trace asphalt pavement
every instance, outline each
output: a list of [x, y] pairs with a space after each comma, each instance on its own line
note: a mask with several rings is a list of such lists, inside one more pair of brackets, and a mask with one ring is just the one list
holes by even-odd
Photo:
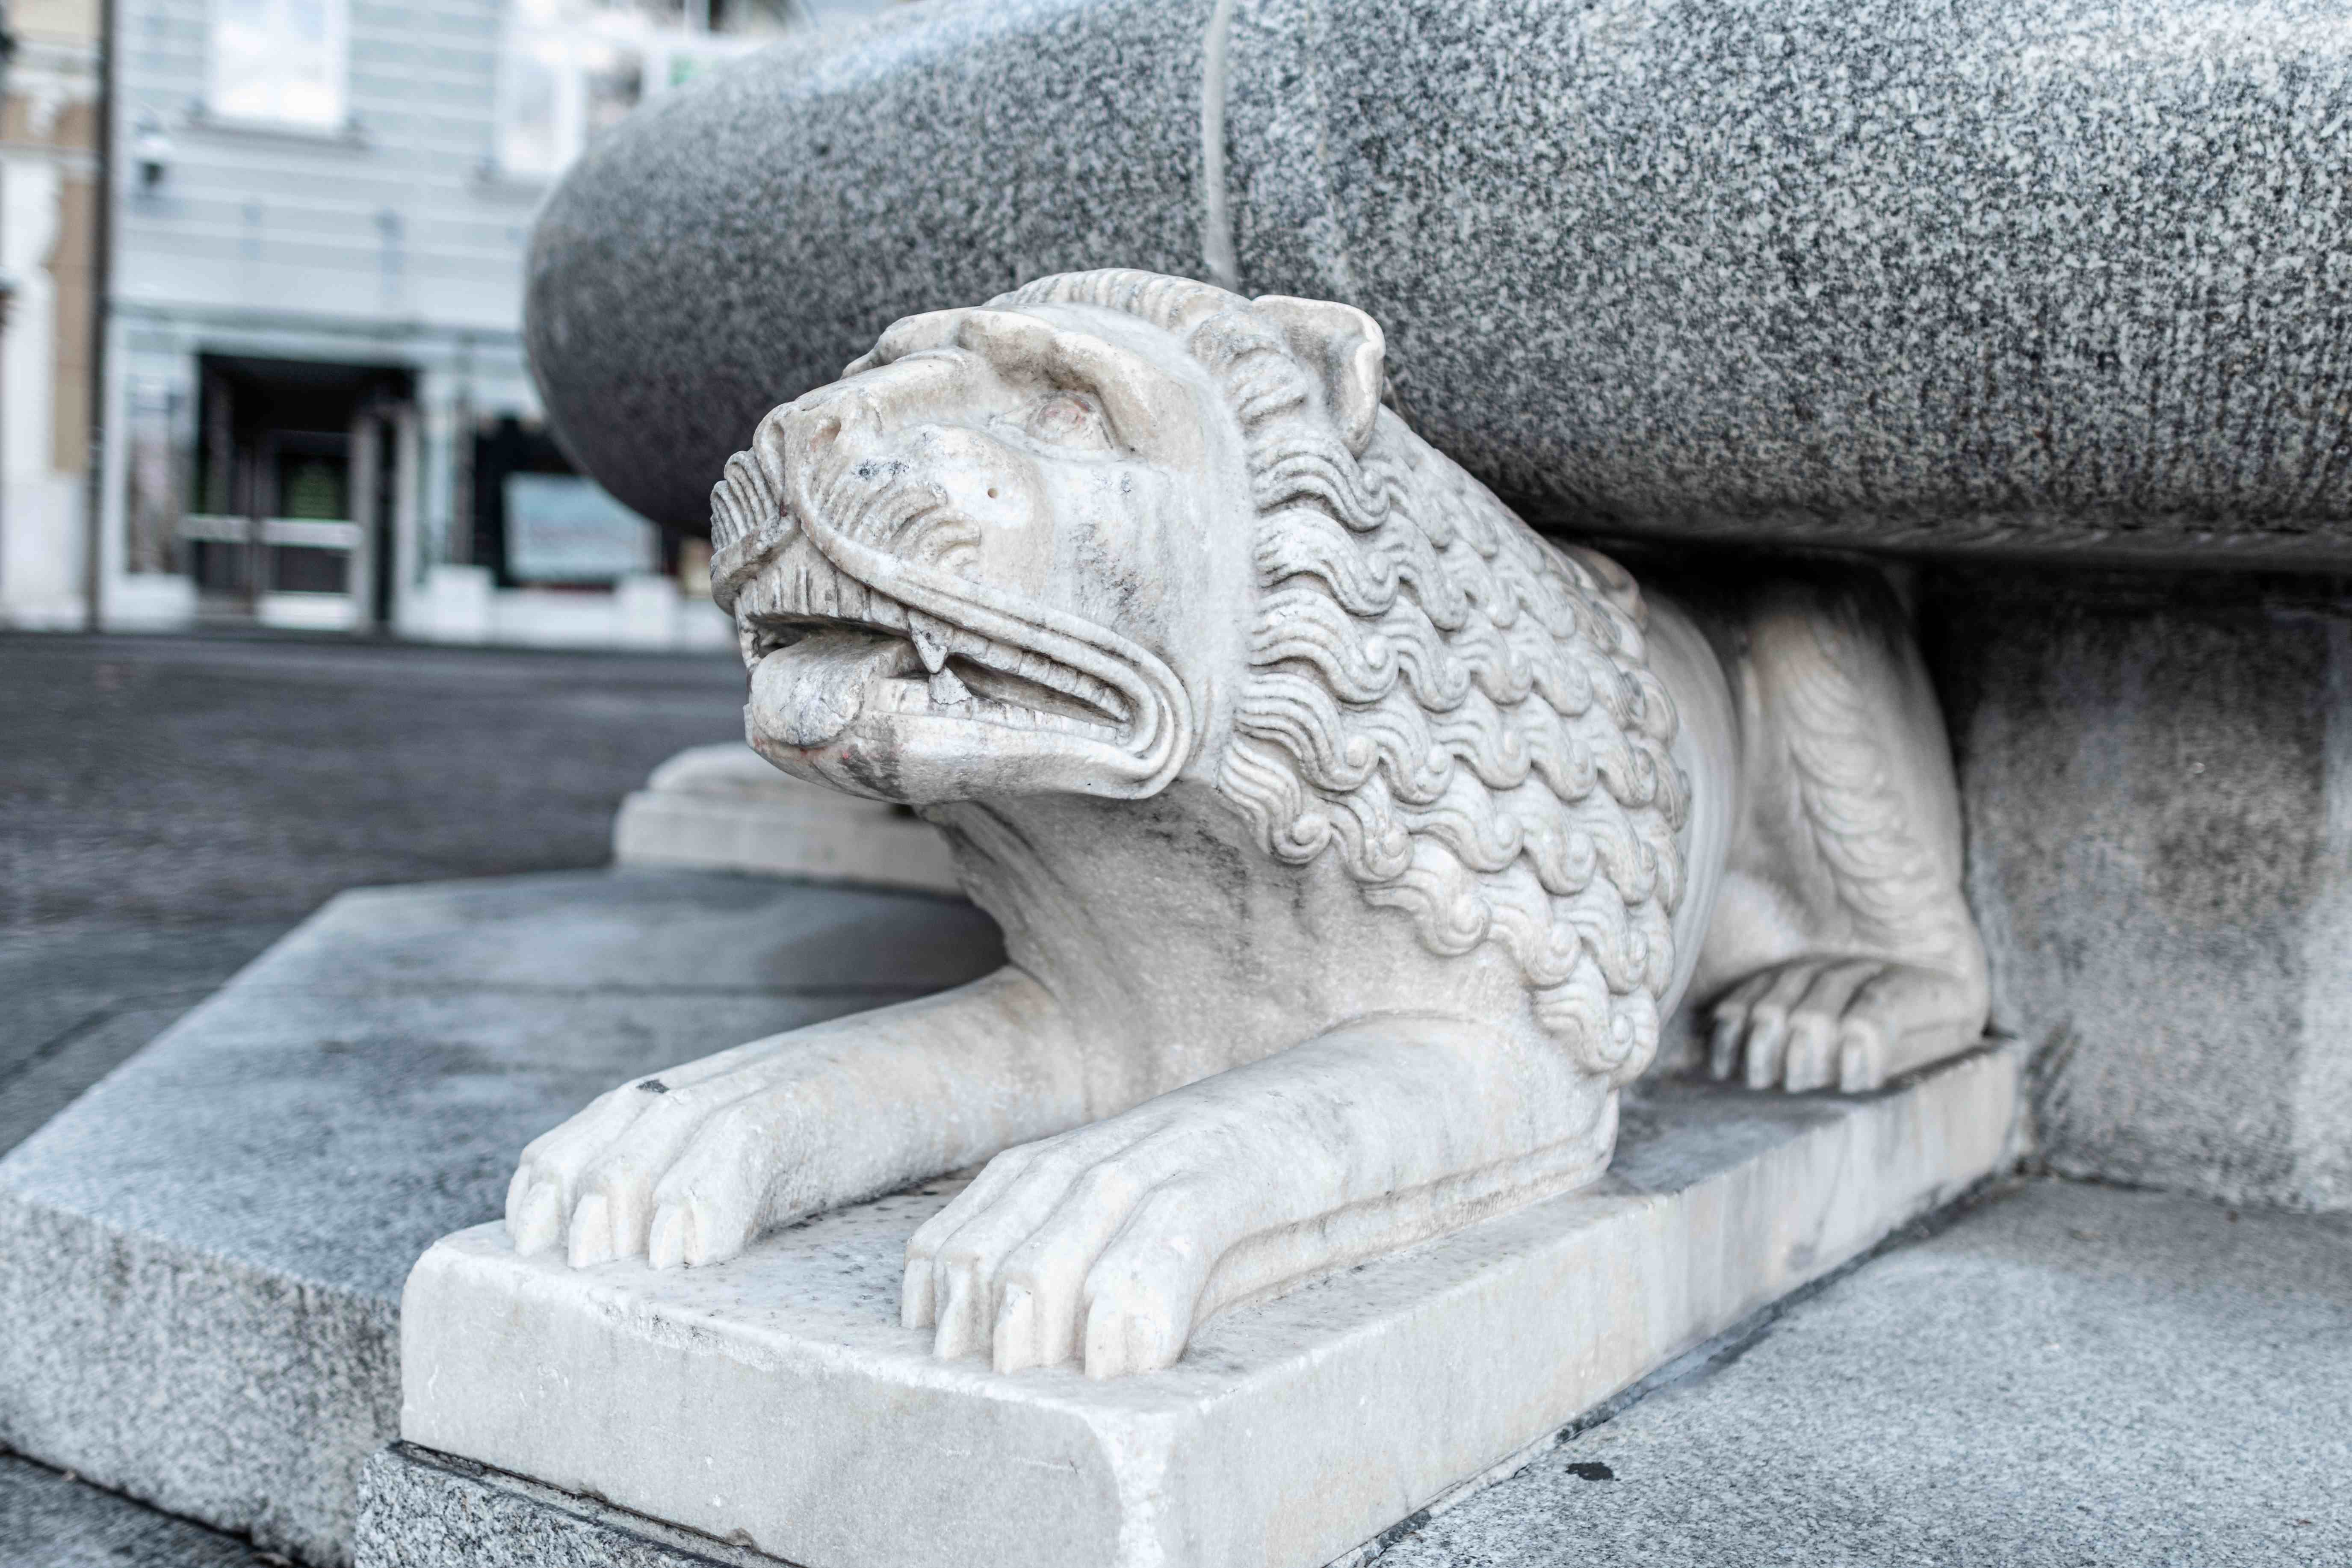
[[610, 819], [622, 798], [675, 751], [740, 734], [743, 673], [731, 655], [631, 655], [436, 647], [343, 639], [257, 636], [95, 637], [0, 635], [0, 1152], [5, 1152], [332, 895], [350, 887], [593, 866], [609, 859]]

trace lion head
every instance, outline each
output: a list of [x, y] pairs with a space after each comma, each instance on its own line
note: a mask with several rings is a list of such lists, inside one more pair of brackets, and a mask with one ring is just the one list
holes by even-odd
[[914, 805], [1059, 792], [1141, 799], [1192, 776], [1250, 824], [1266, 854], [1295, 866], [1334, 856], [1372, 904], [1403, 910], [1435, 953], [1499, 944], [1525, 974], [1536, 1018], [1592, 1070], [1623, 1080], [1650, 1059], [1675, 960], [1670, 919], [1682, 893], [1687, 783], [1670, 757], [1675, 712], [1644, 658], [1644, 612], [1629, 577], [1601, 555], [1550, 546], [1381, 405], [1384, 341], [1370, 317], [1341, 304], [1242, 297], [1196, 282], [1123, 270], [1045, 278], [987, 304], [900, 321], [841, 379], [772, 413], [713, 491], [714, 587], [736, 616], [753, 681], [747, 722], [753, 744], [789, 773]]

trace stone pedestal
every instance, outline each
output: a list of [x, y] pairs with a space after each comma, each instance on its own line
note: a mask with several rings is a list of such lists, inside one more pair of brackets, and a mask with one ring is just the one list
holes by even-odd
[[2032, 1102], [2042, 1154], [2063, 1173], [2305, 1209], [2352, 1209], [2352, 618], [2328, 584], [2162, 575], [2127, 578], [1948, 571], [1931, 580], [1927, 601], [1931, 649], [1948, 694], [1969, 835], [1969, 897], [1989, 946], [1997, 1027], [2033, 1052]]
[[[554, 1258], [518, 1258], [496, 1225], [457, 1234], [426, 1253], [403, 1296], [403, 1436], [408, 1442], [814, 1568], [953, 1561], [969, 1564], [1322, 1564], [1500, 1463], [1675, 1355], [1850, 1258], [2002, 1165], [2014, 1109], [2019, 1056], [1988, 1048], [1874, 1096], [1794, 1098], [1673, 1083], [1630, 1102], [1618, 1159], [1602, 1183], [1212, 1320], [1171, 1372], [1097, 1384], [1067, 1368], [1011, 1375], [931, 1356], [929, 1332], [900, 1328], [896, 1306], [906, 1237], [956, 1190], [947, 1182], [805, 1223], [710, 1268], [654, 1271], [636, 1259], [574, 1271]], [[434, 1487], [407, 1480], [373, 1494], [361, 1556], [371, 1568], [520, 1568], [533, 1531], [492, 1531], [457, 1552]], [[562, 1556], [582, 1563], [688, 1561], [614, 1551]]]
[[688, 749], [667, 761], [622, 805], [614, 824], [614, 857], [620, 865], [744, 871], [821, 881], [908, 888], [961, 895], [946, 841], [938, 831], [905, 809], [813, 785], [783, 774], [741, 743], [731, 742]]
[[2343, 565], [2352, 555], [2345, 273], [2336, 261], [2352, 198], [2340, 120], [2352, 98], [2352, 50], [2335, 7], [2299, 0], [2252, 9], [1992, 0], [1957, 14], [1886, 0], [1794, 0], [1734, 12], [1688, 0], [1624, 11], [1431, 0], [1014, 0], [895, 12], [868, 31], [774, 48], [598, 140], [548, 200], [534, 233], [526, 333], [551, 419], [609, 489], [650, 518], [698, 530], [719, 468], [769, 406], [829, 379], [896, 317], [985, 298], [1043, 273], [1117, 263], [1364, 307], [1387, 329], [1393, 390], [1415, 427], [1542, 521], [1581, 531], [1747, 542], [1778, 541], [2063, 557]]
[[[2345, 1494], [2342, 1410], [2352, 1407], [2352, 1229], [2336, 1218], [2231, 1209], [2179, 1195], [2049, 1180], [1995, 1184], [1948, 1224], [1920, 1226], [1784, 1308], [1756, 1314], [1559, 1432], [1507, 1478], [1419, 1511], [1334, 1568], [1748, 1568], [1757, 1564], [2000, 1563], [2002, 1568], [2082, 1568], [2082, 1564], [2334, 1564], [2352, 1561], [2352, 1498]], [[404, 1446], [375, 1456], [363, 1476], [362, 1555], [371, 1563], [531, 1564], [533, 1568], [774, 1568], [761, 1554], [482, 1467]]]

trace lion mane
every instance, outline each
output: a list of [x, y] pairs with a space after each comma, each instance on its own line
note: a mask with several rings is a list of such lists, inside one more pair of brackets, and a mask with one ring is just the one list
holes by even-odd
[[1114, 310], [1167, 331], [1209, 372], [1243, 429], [1254, 503], [1256, 595], [1247, 673], [1214, 775], [1217, 790], [1250, 821], [1267, 852], [1294, 865], [1334, 854], [1372, 904], [1405, 910], [1432, 952], [1454, 956], [1494, 942], [1526, 976], [1538, 1021], [1589, 1069], [1624, 1082], [1654, 1056], [1675, 960], [1671, 917], [1682, 896], [1688, 782], [1670, 756], [1677, 716], [1645, 658], [1643, 606], [1631, 577], [1603, 555], [1547, 544], [1484, 487], [1382, 408], [1360, 458], [1349, 451], [1282, 331], [1239, 296], [1210, 285], [1111, 269], [1045, 278], [992, 301], [992, 309], [1060, 302]]
[[[1645, 658], [1645, 609], [1629, 575], [1603, 555], [1547, 543], [1480, 484], [1382, 407], [1360, 456], [1349, 447], [1280, 325], [1239, 295], [1208, 285], [1125, 269], [1048, 276], [988, 302], [992, 310], [1059, 303], [1112, 310], [1168, 331], [1209, 374], [1242, 428], [1253, 501], [1255, 595], [1246, 671], [1229, 737], [1212, 737], [1214, 788], [1250, 823], [1266, 853], [1296, 866], [1332, 854], [1373, 905], [1404, 910], [1428, 950], [1450, 957], [1495, 942], [1523, 973], [1536, 1021], [1588, 1070], [1623, 1083], [1654, 1057], [1675, 957], [1671, 917], [1682, 896], [1688, 782], [1670, 757], [1677, 716]], [[734, 459], [714, 494], [714, 576], [721, 604], [782, 533], [780, 455], [767, 439]]]

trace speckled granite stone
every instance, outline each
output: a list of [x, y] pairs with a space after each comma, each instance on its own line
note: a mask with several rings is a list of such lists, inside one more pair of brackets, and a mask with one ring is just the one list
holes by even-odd
[[[1401, 404], [1421, 430], [1551, 525], [1667, 536], [2310, 563], [2352, 560], [2352, 6], [2341, 1], [2086, 0], [1788, 0], [1730, 9], [1693, 0], [1571, 6], [1521, 0], [1232, 0], [1221, 79], [1207, 5], [1028, 0], [1007, 7], [921, 6], [814, 55], [779, 48], [624, 127], [572, 173], [548, 209], [532, 263], [531, 348], [557, 423], [600, 478], [651, 516], [698, 527], [717, 470], [764, 408], [828, 377], [898, 313], [979, 300], [1018, 277], [1072, 266], [1135, 265], [1208, 276], [1229, 247], [1243, 288], [1343, 298], [1383, 321]], [[1223, 179], [1204, 177], [1202, 110], [1223, 107]]]
[[663, 100], [591, 148], [550, 199], [535, 231], [527, 282], [527, 342], [550, 410], [567, 446], [619, 497], [654, 519], [703, 529], [719, 469], [771, 406], [831, 379], [898, 316], [984, 299], [1037, 275], [1107, 263], [1183, 272], [1198, 258], [1200, 43], [1209, 0], [1013, 0], [982, 5], [928, 5], [888, 15], [845, 43], [782, 44]]
[[348, 1562], [358, 1463], [397, 1434], [397, 1294], [411, 1263], [437, 1235], [497, 1215], [520, 1145], [623, 1077], [732, 1043], [967, 979], [1001, 961], [993, 926], [961, 902], [694, 872], [587, 872], [376, 890], [341, 897], [0, 1163], [0, 1444], [316, 1563]]
[[1987, 570], [1939, 575], [1928, 593], [1931, 656], [1944, 678], [1968, 829], [1969, 892], [1991, 958], [1995, 1024], [2034, 1049], [2032, 1102], [2046, 1159], [2066, 1173], [2301, 1208], [2352, 1208], [2352, 613], [2327, 585], [2160, 575], [2039, 582]]
[[[1261, 67], [1237, 66], [1235, 94], [1318, 106], [1236, 145], [1237, 210], [1273, 215], [1267, 244], [1241, 243], [1246, 288], [1345, 296], [1387, 323], [1399, 397], [1425, 435], [1559, 524], [1659, 533], [2048, 548], [2296, 550], [2352, 543], [2352, 455], [2336, 449], [2352, 425], [2352, 275], [2339, 251], [2352, 216], [2352, 161], [2337, 123], [2352, 104], [2352, 57], [2342, 4], [2186, 5], [1979, 0], [1953, 7], [1893, 0], [1566, 6], [1506, 0], [1357, 6], [1267, 0]], [[1303, 247], [1282, 237], [1312, 215], [1328, 239]]]
[[401, 1443], [372, 1456], [362, 1468], [356, 1556], [368, 1568], [773, 1568], [781, 1560], [449, 1456]]
[[2352, 1563], [2352, 1452], [2342, 1414], [2352, 1403], [2352, 1229], [2342, 1218], [2233, 1213], [2192, 1198], [2043, 1181], [1985, 1204], [1932, 1239], [1884, 1254], [1694, 1370], [1696, 1376], [1561, 1444], [1516, 1476], [1403, 1534], [1378, 1560], [1381, 1568], [1721, 1568], [2000, 1564], [2004, 1568], [2272, 1568]]

